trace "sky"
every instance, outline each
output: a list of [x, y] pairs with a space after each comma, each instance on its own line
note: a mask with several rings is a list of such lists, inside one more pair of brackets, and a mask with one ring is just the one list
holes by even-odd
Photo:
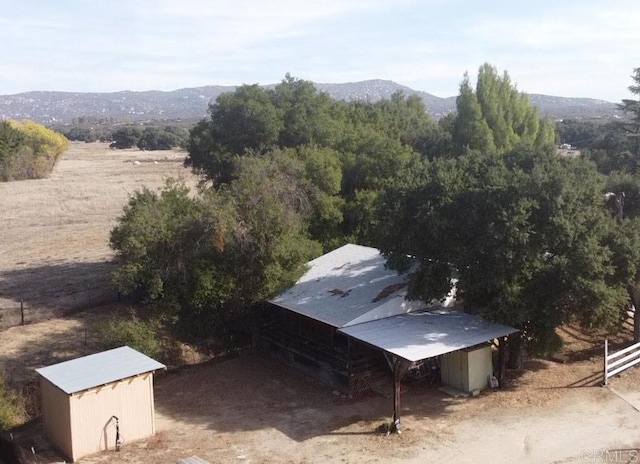
[[457, 95], [459, 83], [467, 70], [472, 80], [481, 64], [489, 62], [501, 72], [506, 71], [520, 91], [570, 97], [592, 97], [614, 102], [633, 97], [628, 90], [633, 69], [640, 66], [640, 0], [321, 0], [109, 0], [0, 0], [0, 95], [39, 90], [82, 92], [107, 92], [125, 90], [171, 90], [208, 85], [270, 84], [280, 82], [287, 73], [304, 80], [335, 83], [383, 78], [442, 97]]

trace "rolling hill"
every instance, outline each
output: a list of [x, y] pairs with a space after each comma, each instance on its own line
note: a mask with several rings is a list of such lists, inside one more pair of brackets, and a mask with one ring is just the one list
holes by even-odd
[[[125, 91], [109, 93], [94, 93], [39, 91], [0, 96], [0, 118], [27, 118], [45, 124], [60, 124], [69, 123], [78, 117], [113, 118], [119, 121], [198, 119], [205, 115], [209, 103], [214, 101], [221, 93], [234, 91], [236, 87], [214, 85], [170, 91]], [[357, 82], [336, 84], [316, 83], [316, 87], [337, 99], [375, 101], [389, 97], [398, 90], [408, 95], [416, 94], [422, 98], [429, 113], [437, 119], [455, 109], [455, 97], [442, 98], [422, 91], [417, 91], [392, 81], [375, 79]], [[620, 116], [616, 104], [601, 100], [586, 98], [571, 98], [531, 94], [531, 102], [538, 106], [542, 114], [549, 114], [553, 119], [575, 118], [604, 120]]]

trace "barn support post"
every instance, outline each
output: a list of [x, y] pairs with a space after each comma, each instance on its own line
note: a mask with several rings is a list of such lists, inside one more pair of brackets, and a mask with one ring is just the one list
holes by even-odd
[[401, 381], [411, 364], [412, 363], [399, 357], [385, 352], [385, 357], [393, 373], [394, 384], [393, 387], [393, 418], [392, 423], [387, 432], [393, 432], [400, 433], [401, 429], [400, 426], [401, 422], [400, 418], [401, 404]]
[[504, 388], [506, 385], [506, 346], [508, 338], [506, 337], [501, 337], [498, 341], [498, 384], [500, 389]]

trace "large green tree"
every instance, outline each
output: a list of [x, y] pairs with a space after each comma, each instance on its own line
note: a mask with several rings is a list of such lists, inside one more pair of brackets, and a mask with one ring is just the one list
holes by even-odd
[[275, 86], [270, 95], [274, 105], [277, 109], [282, 121], [282, 129], [278, 138], [278, 146], [283, 147], [296, 147], [304, 145], [332, 146], [340, 129], [336, 111], [336, 107], [341, 105], [326, 93], [318, 92], [312, 82], [294, 78], [288, 73], [281, 83]]
[[379, 191], [388, 183], [420, 164], [422, 157], [436, 157], [449, 148], [448, 134], [429, 118], [420, 99], [397, 94], [390, 99], [375, 103], [334, 101], [326, 94], [317, 91], [311, 82], [288, 76], [272, 90], [264, 90], [257, 86], [242, 86], [234, 93], [221, 96], [210, 108], [210, 117], [199, 122], [190, 134], [186, 164], [207, 177], [218, 188], [233, 182], [243, 159], [277, 156], [299, 161], [304, 164], [304, 181], [317, 193], [309, 197], [315, 211], [308, 223], [311, 236], [329, 250], [347, 241], [371, 244], [371, 232], [375, 228], [374, 203]]
[[320, 245], [308, 238], [304, 218], [309, 204], [304, 186], [300, 182], [297, 165], [291, 166], [266, 158], [246, 158], [238, 168], [237, 178], [221, 190], [207, 189], [194, 196], [181, 184], [171, 184], [159, 193], [144, 189], [134, 194], [111, 234], [110, 242], [117, 255], [118, 266], [113, 275], [113, 283], [119, 291], [156, 304], [187, 335], [198, 337], [216, 337], [230, 342], [237, 333], [246, 333], [250, 319], [248, 309], [254, 304], [274, 295], [295, 281], [303, 271], [306, 262], [320, 254]]
[[616, 280], [611, 251], [607, 244], [610, 220], [604, 208], [603, 181], [591, 164], [578, 160], [559, 159], [552, 150], [520, 148], [502, 155], [472, 152], [455, 160], [447, 159], [434, 161], [410, 184], [396, 186], [386, 191], [380, 210], [379, 245], [394, 267], [410, 273], [410, 295], [427, 301], [445, 296], [456, 278], [458, 292], [468, 310], [477, 312], [492, 320], [511, 325], [521, 330], [522, 339], [533, 351], [545, 353], [557, 349], [559, 340], [553, 329], [574, 317], [591, 326], [610, 327], [616, 324], [626, 296], [624, 285]]
[[547, 118], [541, 119], [537, 108], [530, 103], [526, 94], [519, 92], [511, 82], [509, 75], [505, 71], [501, 77], [492, 65], [485, 63], [479, 69], [475, 92], [470, 84], [468, 75], [465, 75], [460, 87], [460, 93], [456, 100], [457, 112], [453, 133], [453, 141], [458, 150], [466, 148], [489, 152], [496, 151], [500, 153], [509, 151], [519, 144], [537, 147], [552, 146], [555, 140], [555, 132], [553, 122]]
[[239, 86], [235, 92], [221, 94], [209, 108], [209, 117], [200, 121], [191, 131], [190, 139], [187, 145], [188, 155], [184, 163], [195, 171], [218, 183], [228, 183], [234, 178], [234, 159], [247, 153], [261, 154], [277, 143], [283, 124], [280, 112], [274, 105], [269, 92], [256, 84]]

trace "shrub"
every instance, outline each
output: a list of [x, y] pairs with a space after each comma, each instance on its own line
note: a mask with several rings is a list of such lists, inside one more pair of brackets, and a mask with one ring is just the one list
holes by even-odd
[[96, 329], [98, 336], [105, 348], [110, 349], [126, 345], [151, 357], [155, 358], [161, 354], [163, 348], [163, 344], [159, 332], [161, 326], [160, 321], [156, 319], [146, 320], [139, 318], [133, 309], [127, 316], [120, 315], [113, 316], [106, 320], [98, 324]]
[[0, 431], [18, 424], [24, 419], [24, 406], [21, 398], [7, 387], [2, 376], [0, 376]]
[[4, 181], [39, 178], [45, 177], [50, 173], [60, 156], [68, 148], [68, 142], [65, 137], [41, 125], [28, 120], [19, 121], [9, 120], [0, 123], [0, 181]]

